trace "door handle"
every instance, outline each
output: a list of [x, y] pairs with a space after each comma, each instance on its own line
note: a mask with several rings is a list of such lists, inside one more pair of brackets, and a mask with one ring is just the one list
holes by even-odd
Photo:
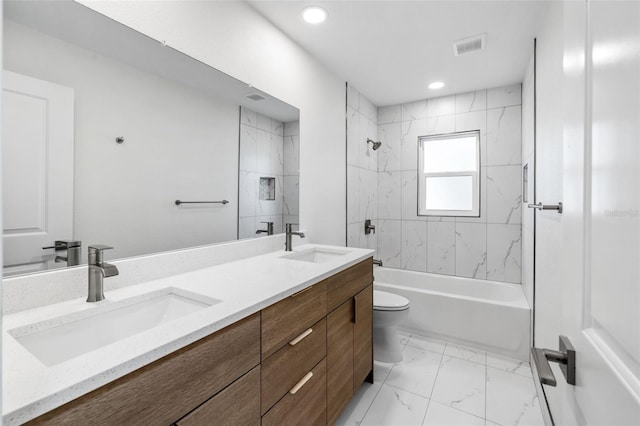
[[563, 212], [563, 206], [562, 202], [558, 202], [558, 204], [554, 205], [544, 205], [540, 202], [536, 204], [528, 204], [528, 208], [530, 208], [542, 210], [556, 210], [559, 215]]
[[356, 324], [357, 322], [357, 297], [355, 296], [353, 296], [353, 323]]
[[562, 372], [568, 384], [575, 385], [576, 383], [575, 369], [576, 365], [576, 354], [574, 349], [567, 336], [559, 336], [559, 351], [532, 347], [531, 351], [532, 355], [540, 382], [555, 387], [557, 382], [550, 365], [550, 361], [559, 363]]

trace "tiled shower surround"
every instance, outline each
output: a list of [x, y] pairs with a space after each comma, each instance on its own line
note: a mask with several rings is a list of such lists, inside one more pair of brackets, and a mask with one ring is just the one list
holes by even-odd
[[364, 221], [369, 218], [377, 228], [378, 213], [377, 190], [378, 182], [378, 154], [381, 150], [374, 151], [371, 144], [366, 143], [368, 137], [376, 142], [378, 138], [377, 115], [377, 107], [353, 88], [348, 86], [347, 97], [347, 219], [348, 226], [347, 233], [347, 246], [376, 249], [378, 242], [377, 233], [364, 234]]
[[[376, 213], [377, 237], [377, 255], [386, 266], [418, 271], [517, 283], [521, 282], [521, 84], [454, 95], [379, 108], [377, 117], [378, 137], [382, 142], [381, 148], [372, 155], [377, 155], [377, 208], [370, 209]], [[481, 130], [480, 218], [417, 216], [417, 142], [419, 136], [447, 133], [467, 130]], [[356, 230], [355, 217], [349, 214], [349, 244], [365, 247], [351, 232]], [[356, 145], [365, 144], [366, 137], [348, 130], [348, 159], [352, 151], [352, 137], [360, 136]], [[350, 200], [353, 175], [348, 173]], [[354, 203], [348, 203], [349, 210]]]
[[[284, 123], [245, 108], [241, 108], [240, 139], [239, 214], [239, 239], [267, 235], [255, 233], [259, 229], [266, 229], [266, 225], [260, 222], [267, 221], [274, 222], [274, 233], [284, 233], [284, 223], [298, 223], [299, 149], [299, 121]], [[261, 199], [260, 194], [260, 178], [275, 178], [275, 199]]]

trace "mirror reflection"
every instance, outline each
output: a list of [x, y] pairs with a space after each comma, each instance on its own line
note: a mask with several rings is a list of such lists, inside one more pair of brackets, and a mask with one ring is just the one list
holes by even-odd
[[74, 2], [9, 2], [4, 2], [4, 58], [2, 108], [2, 148], [4, 276], [34, 272], [86, 262], [87, 246], [98, 243], [115, 247], [107, 253], [109, 260], [263, 235], [261, 222], [273, 222], [273, 233], [282, 232], [283, 221], [297, 221], [298, 110], [254, 88]]
[[239, 238], [245, 238], [284, 232], [284, 223], [298, 223], [299, 143], [299, 121], [292, 121], [284, 123], [246, 108], [241, 108], [239, 184]]

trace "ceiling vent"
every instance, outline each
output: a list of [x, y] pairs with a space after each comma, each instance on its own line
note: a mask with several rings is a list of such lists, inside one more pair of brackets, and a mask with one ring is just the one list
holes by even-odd
[[454, 55], [456, 56], [460, 56], [483, 50], [486, 44], [486, 33], [462, 39], [455, 41], [453, 45]]
[[261, 101], [266, 99], [266, 98], [258, 93], [252, 93], [246, 96], [246, 97], [254, 101]]

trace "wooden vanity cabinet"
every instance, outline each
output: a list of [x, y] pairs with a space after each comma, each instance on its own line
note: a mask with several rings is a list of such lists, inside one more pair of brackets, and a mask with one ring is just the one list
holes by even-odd
[[28, 424], [111, 425], [165, 425], [186, 426], [211, 424], [222, 425], [320, 425], [333, 424], [351, 400], [355, 392], [365, 379], [373, 381], [372, 322], [373, 316], [372, 257], [278, 302], [242, 320], [41, 416]]
[[182, 419], [177, 422], [175, 426], [197, 426], [206, 425], [227, 426], [241, 425], [246, 426], [260, 426], [260, 402], [259, 398], [260, 388], [260, 366], [256, 366], [249, 372], [223, 390]]
[[348, 404], [353, 395], [353, 369], [354, 363], [353, 352], [353, 304], [351, 300], [341, 305], [327, 316], [327, 358], [329, 367], [327, 373], [327, 414], [328, 424], [333, 424]]
[[326, 345], [327, 279], [262, 310], [262, 377], [261, 394], [263, 425], [326, 425]]
[[[260, 363], [260, 314], [257, 313], [227, 327], [85, 395], [45, 414], [33, 420], [28, 424], [111, 425], [170, 425], [181, 419]], [[245, 399], [233, 401], [232, 410], [240, 410], [246, 403]], [[259, 388], [256, 388], [254, 404], [259, 408]], [[252, 414], [258, 422], [260, 413], [258, 409]]]
[[371, 284], [354, 296], [355, 303], [354, 342], [353, 340], [354, 354], [354, 394], [372, 372], [373, 364], [373, 296], [373, 285]]
[[264, 360], [293, 339], [310, 326], [326, 316], [327, 308], [327, 282], [323, 280], [272, 305], [262, 310], [262, 325], [261, 329], [262, 343], [262, 359]]
[[[328, 298], [330, 306], [337, 305], [327, 316], [327, 423], [333, 425], [365, 379], [373, 383], [373, 286], [372, 259], [370, 258], [330, 278], [335, 284], [328, 284]], [[340, 279], [344, 280], [340, 286]]]
[[[263, 310], [263, 324], [262, 329], [263, 353], [262, 394], [263, 425], [277, 424], [288, 425], [333, 424], [351, 400], [355, 392], [366, 378], [373, 380], [373, 350], [372, 346], [373, 292], [372, 258], [369, 258], [314, 285], [315, 289], [297, 294], [298, 299], [291, 297]], [[321, 331], [318, 335], [310, 334], [302, 340], [298, 349], [291, 348], [286, 342], [294, 336], [304, 336], [306, 325], [315, 320], [323, 303], [326, 317], [311, 328]], [[322, 358], [312, 371], [318, 371], [301, 387], [302, 396], [295, 396], [287, 392], [291, 385], [304, 380], [306, 370], [299, 365], [309, 366]], [[319, 383], [316, 376], [322, 371], [324, 383]], [[326, 338], [326, 346], [319, 340], [321, 332]], [[326, 413], [323, 417], [318, 416], [319, 411]], [[301, 356], [293, 356], [294, 349]], [[310, 411], [300, 417], [307, 410], [314, 410], [312, 415]], [[286, 331], [279, 331], [277, 325]], [[272, 337], [279, 334], [283, 337]], [[265, 314], [269, 315], [265, 321]]]
[[277, 402], [326, 356], [326, 317], [304, 330], [295, 338], [262, 363], [262, 415], [266, 412]]
[[295, 393], [289, 392], [272, 408], [262, 417], [262, 426], [292, 426], [296, 425], [305, 426], [324, 426], [327, 424], [326, 409], [326, 358], [322, 358], [324, 359], [312, 369], [309, 376], [305, 376], [306, 381]]

